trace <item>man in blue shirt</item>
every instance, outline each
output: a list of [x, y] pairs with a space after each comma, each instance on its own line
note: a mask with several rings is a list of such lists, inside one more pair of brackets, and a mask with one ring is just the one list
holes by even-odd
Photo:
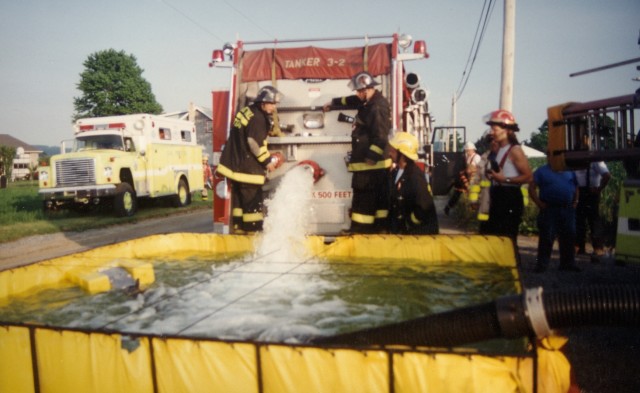
[[532, 181], [529, 185], [529, 195], [539, 209], [537, 220], [539, 235], [537, 255], [537, 263], [534, 272], [544, 272], [549, 264], [555, 238], [558, 237], [560, 256], [559, 270], [574, 271], [580, 271], [575, 262], [575, 252], [574, 245], [576, 236], [575, 221], [575, 210], [578, 199], [578, 185], [575, 173], [570, 171], [558, 172], [553, 171], [547, 163], [534, 172]]

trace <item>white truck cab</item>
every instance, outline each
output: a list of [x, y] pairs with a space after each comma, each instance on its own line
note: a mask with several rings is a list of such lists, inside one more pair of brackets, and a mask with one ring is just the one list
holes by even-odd
[[68, 206], [79, 207], [104, 203], [112, 203], [115, 214], [119, 216], [133, 216], [137, 209], [137, 198], [171, 197], [176, 207], [187, 206], [191, 201], [191, 194], [203, 190], [202, 146], [197, 145], [194, 123], [187, 121], [146, 114], [134, 114], [77, 120], [74, 126], [75, 137], [71, 151], [67, 152], [63, 143], [63, 152], [51, 158], [50, 166], [39, 168], [39, 192], [44, 198], [44, 209], [55, 209]]

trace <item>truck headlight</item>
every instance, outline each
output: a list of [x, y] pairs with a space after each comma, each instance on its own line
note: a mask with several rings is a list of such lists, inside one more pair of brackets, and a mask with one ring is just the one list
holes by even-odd
[[104, 173], [103, 171], [104, 177], [111, 177], [112, 175], [112, 168], [110, 167], [104, 167]]
[[41, 170], [39, 173], [39, 179], [43, 181], [48, 181], [49, 173], [49, 172], [45, 170]]

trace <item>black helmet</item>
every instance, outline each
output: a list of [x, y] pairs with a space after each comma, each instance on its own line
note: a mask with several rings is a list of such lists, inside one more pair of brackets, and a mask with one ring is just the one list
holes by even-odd
[[367, 72], [360, 72], [354, 75], [348, 85], [352, 90], [359, 90], [372, 87], [379, 85], [379, 83], [374, 79], [372, 75]]
[[278, 103], [280, 100], [281, 94], [275, 87], [271, 86], [263, 86], [258, 92], [256, 97], [255, 102], [260, 103], [264, 102], [267, 103]]

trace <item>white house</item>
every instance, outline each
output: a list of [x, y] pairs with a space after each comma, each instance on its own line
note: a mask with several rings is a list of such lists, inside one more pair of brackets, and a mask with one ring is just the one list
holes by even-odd
[[542, 158], [546, 157], [546, 154], [538, 150], [532, 148], [523, 144], [522, 143], [521, 147], [527, 158]]
[[16, 155], [13, 161], [10, 180], [14, 181], [17, 179], [24, 179], [31, 174], [31, 169], [38, 168], [39, 156], [42, 152], [42, 151], [8, 134], [0, 134], [0, 145], [16, 148]]

